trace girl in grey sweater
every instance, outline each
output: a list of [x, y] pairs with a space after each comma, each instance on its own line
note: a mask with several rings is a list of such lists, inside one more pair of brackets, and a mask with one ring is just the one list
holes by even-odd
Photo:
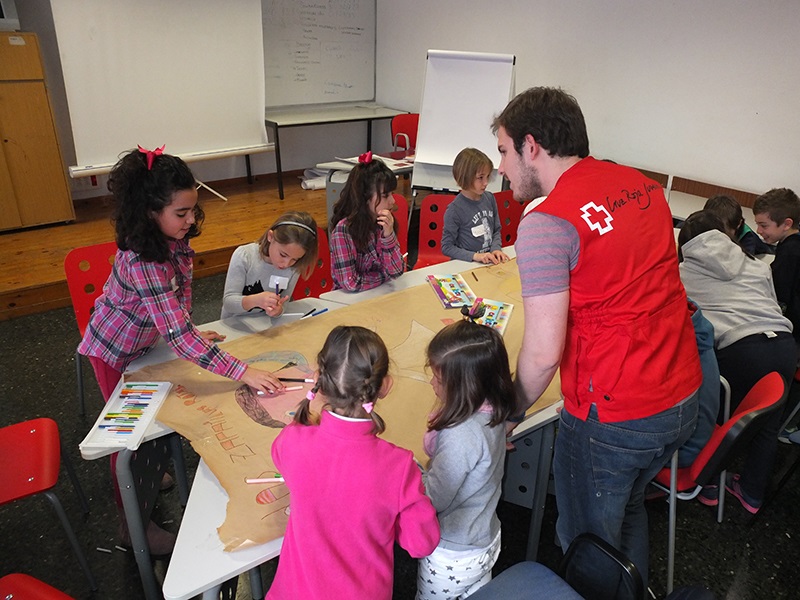
[[[731, 390], [731, 414], [756, 382], [769, 372], [778, 371], [787, 383], [794, 375], [796, 362], [791, 322], [782, 315], [775, 294], [769, 266], [745, 252], [724, 233], [724, 225], [720, 219], [707, 211], [700, 211], [688, 216], [679, 234], [678, 241], [681, 256], [680, 275], [687, 292], [713, 326], [715, 349], [720, 373], [729, 382]], [[729, 474], [726, 489], [737, 498], [747, 511], [754, 514], [760, 509], [773, 465], [777, 447], [777, 437], [782, 415], [779, 410], [750, 442], [741, 474]]]
[[427, 350], [427, 363], [432, 372], [431, 384], [439, 402], [429, 421], [425, 442], [425, 450], [431, 458], [428, 471], [423, 476], [427, 491], [437, 511], [441, 530], [441, 540], [434, 553], [419, 562], [417, 600], [466, 597], [491, 579], [491, 571], [500, 551], [500, 523], [495, 513], [501, 490], [506, 444], [505, 422], [515, 409], [515, 398], [507, 353], [501, 335], [491, 328], [468, 321], [460, 321], [445, 327], [431, 341]]

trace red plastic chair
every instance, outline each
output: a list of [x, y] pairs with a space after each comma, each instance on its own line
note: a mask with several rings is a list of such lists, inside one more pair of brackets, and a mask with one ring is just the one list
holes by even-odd
[[321, 294], [332, 290], [331, 263], [328, 239], [325, 230], [317, 226], [318, 254], [317, 263], [314, 270], [307, 281], [300, 278], [292, 294], [292, 300], [298, 300], [310, 297], [319, 297]]
[[[77, 323], [82, 338], [94, 308], [94, 302], [101, 293], [104, 285], [111, 273], [114, 259], [117, 249], [116, 242], [107, 242], [94, 245], [76, 248], [70, 251], [65, 258], [64, 265], [67, 283]], [[78, 387], [78, 397], [81, 416], [85, 415], [84, 389], [80, 354], [76, 351], [75, 358]]]
[[393, 144], [395, 152], [403, 151], [403, 155], [414, 153], [416, 146], [419, 118], [419, 113], [407, 113], [394, 116], [391, 122], [391, 132]]
[[721, 521], [725, 485], [724, 470], [746, 447], [759, 430], [775, 411], [781, 410], [787, 394], [787, 386], [778, 372], [771, 372], [760, 379], [747, 394], [729, 419], [715, 428], [710, 439], [689, 467], [677, 468], [678, 453], [673, 454], [671, 465], [661, 470], [653, 483], [670, 494], [667, 594], [671, 592], [673, 588], [676, 527], [676, 499], [692, 499], [698, 495], [701, 487], [718, 481], [720, 496], [717, 521]]
[[33, 577], [25, 574], [13, 573], [0, 578], [0, 598], [20, 600], [74, 600], [72, 597]]
[[396, 208], [393, 216], [398, 224], [397, 235], [400, 247], [401, 253], [406, 255], [408, 251], [408, 209], [408, 203], [405, 197], [394, 192], [393, 196]]
[[525, 205], [513, 199], [513, 190], [504, 190], [494, 194], [496, 200], [501, 226], [502, 247], [513, 245], [517, 237], [517, 231], [523, 212]]
[[[94, 578], [89, 568], [88, 563], [62, 505], [54, 491], [59, 475], [62, 459], [85, 513], [89, 513], [89, 507], [74, 470], [62, 445], [57, 424], [50, 418], [38, 418], [0, 428], [0, 506], [5, 504], [38, 494], [44, 494], [53, 506], [59, 518], [80, 565], [93, 591], [97, 589]], [[49, 532], [44, 532], [45, 539]]]
[[430, 194], [423, 199], [420, 212], [418, 257], [414, 268], [419, 268], [451, 260], [441, 252], [441, 243], [444, 220], [444, 215], [448, 205], [455, 199], [454, 195]]

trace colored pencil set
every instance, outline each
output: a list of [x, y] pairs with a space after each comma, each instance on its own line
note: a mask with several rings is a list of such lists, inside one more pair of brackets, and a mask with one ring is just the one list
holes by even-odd
[[117, 389], [96, 422], [95, 427], [89, 434], [81, 445], [86, 447], [125, 446], [131, 449], [137, 449], [140, 443], [172, 386], [170, 382], [123, 382]]

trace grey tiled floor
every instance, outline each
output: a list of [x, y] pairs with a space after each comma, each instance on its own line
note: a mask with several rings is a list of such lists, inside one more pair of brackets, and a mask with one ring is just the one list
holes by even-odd
[[[0, 575], [21, 571], [34, 575], [77, 598], [124, 600], [144, 598], [133, 555], [115, 549], [117, 522], [107, 460], [83, 461], [77, 448], [102, 404], [89, 364], [84, 365], [89, 416], [82, 418], [77, 414], [73, 357], [78, 335], [71, 309], [62, 309], [0, 323], [0, 427], [42, 415], [56, 419], [89, 500], [92, 512], [85, 520], [65, 475], [56, 487], [101, 588], [92, 596], [49, 504], [43, 498], [31, 498], [0, 507]], [[756, 519], [747, 514], [731, 496], [722, 525], [716, 523], [711, 510], [695, 502], [680, 502], [677, 548], [676, 584], [705, 583], [721, 599], [800, 598], [800, 532], [800, 476], [798, 472]], [[524, 559], [529, 510], [501, 502], [498, 510], [503, 524], [503, 545], [496, 572]], [[661, 500], [648, 503], [651, 535], [651, 586], [657, 598], [665, 596], [667, 505]], [[195, 321], [199, 323], [218, 319], [224, 275], [195, 281]], [[559, 563], [560, 551], [554, 544], [555, 505], [549, 497], [538, 559], [553, 568]], [[401, 551], [397, 551], [395, 599], [414, 598], [415, 563]], [[157, 520], [176, 532], [181, 518], [176, 489], [163, 493], [155, 512]], [[800, 448], [781, 446], [773, 483], [800, 454]], [[187, 444], [185, 452], [191, 475], [197, 463], [196, 455]], [[275, 565], [265, 565], [261, 571], [267, 584]], [[156, 560], [156, 572], [163, 578], [167, 564]], [[111, 549], [112, 553], [99, 552], [98, 547]]]

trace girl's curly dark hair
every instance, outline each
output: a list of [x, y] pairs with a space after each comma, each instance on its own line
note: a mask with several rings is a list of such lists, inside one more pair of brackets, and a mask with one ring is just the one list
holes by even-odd
[[[174, 192], [195, 188], [196, 182], [190, 169], [182, 159], [166, 154], [155, 156], [151, 167], [148, 171], [146, 155], [138, 150], [132, 150], [120, 158], [111, 171], [108, 182], [108, 188], [114, 199], [112, 218], [115, 226], [117, 246], [123, 250], [132, 250], [140, 255], [146, 261], [165, 262], [169, 255], [168, 241], [161, 231], [156, 218], [172, 201]], [[184, 238], [190, 239], [199, 235], [204, 213], [197, 204], [194, 209], [195, 221]]]
[[[374, 158], [368, 163], [359, 163], [352, 169], [338, 201], [334, 204], [332, 217], [329, 221], [329, 230], [332, 231], [338, 222], [345, 218], [348, 227], [348, 231], [357, 249], [362, 252], [366, 251], [371, 237], [375, 233], [377, 225], [375, 219], [368, 209], [368, 202], [376, 193], [393, 192], [397, 186], [397, 177], [380, 159]], [[396, 233], [398, 225], [395, 219], [394, 228]]]

